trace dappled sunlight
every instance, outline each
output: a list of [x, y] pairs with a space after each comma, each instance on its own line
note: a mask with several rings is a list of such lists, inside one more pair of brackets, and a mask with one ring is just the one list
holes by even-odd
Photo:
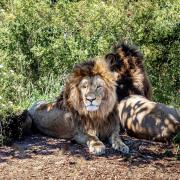
[[178, 111], [178, 110], [170, 108], [169, 107], [162, 104], [153, 102], [141, 96], [136, 95], [126, 98], [120, 102], [118, 107], [119, 113], [120, 121], [122, 125], [127, 131], [127, 132], [131, 133], [135, 136], [140, 138], [158, 140], [163, 141], [167, 141], [168, 139], [172, 138], [173, 134], [179, 132], [180, 128], [180, 117]]

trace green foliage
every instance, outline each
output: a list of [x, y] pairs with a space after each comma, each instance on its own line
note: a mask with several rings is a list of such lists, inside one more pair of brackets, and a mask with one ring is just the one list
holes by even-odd
[[177, 160], [180, 160], [180, 132], [176, 134], [173, 139], [173, 142], [176, 147], [177, 152], [176, 155]]
[[180, 4], [175, 0], [144, 0], [140, 1], [108, 0], [105, 1], [101, 0], [65, 0], [52, 4], [50, 0], [36, 0], [1, 0], [0, 3], [0, 116], [3, 117], [10, 112], [15, 112], [27, 108], [35, 101], [39, 99], [51, 99], [56, 97], [59, 93], [67, 74], [75, 63], [97, 56], [101, 56], [110, 50], [110, 48], [120, 40], [127, 40], [139, 46], [144, 54], [145, 58], [145, 64], [151, 80], [154, 90], [154, 100], [180, 108], [180, 94], [177, 93], [180, 89], [180, 83], [179, 79], [180, 75], [179, 48], [180, 29], [179, 18]]
[[176, 135], [173, 139], [174, 144], [179, 144], [180, 146], [180, 132], [177, 134]]

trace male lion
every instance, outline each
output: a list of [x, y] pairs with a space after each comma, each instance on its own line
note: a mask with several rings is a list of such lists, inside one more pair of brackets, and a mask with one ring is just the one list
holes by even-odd
[[126, 44], [122, 43], [114, 48], [113, 52], [106, 55], [105, 60], [110, 68], [110, 70], [116, 74], [117, 78], [117, 88], [116, 92], [118, 97], [118, 109], [119, 113], [120, 123], [125, 130], [130, 134], [139, 138], [151, 139], [155, 140], [164, 141], [168, 139], [175, 133], [179, 131], [180, 116], [176, 110], [168, 107], [162, 104], [150, 101], [152, 94], [151, 85], [146, 73], [143, 63], [143, 57], [141, 53], [135, 48], [130, 47]]
[[79, 64], [75, 66], [66, 83], [64, 88], [63, 95], [62, 93], [55, 104], [51, 103], [41, 102], [36, 104], [31, 108], [29, 110], [29, 117], [34, 120], [32, 121], [38, 129], [45, 134], [61, 138], [71, 138], [82, 144], [87, 144], [90, 152], [96, 155], [100, 155], [105, 153], [105, 146], [101, 140], [108, 139], [114, 149], [118, 150], [124, 153], [129, 153], [129, 148], [124, 144], [119, 136], [120, 127], [119, 126], [119, 119], [116, 104], [117, 100], [116, 93], [116, 85], [115, 78], [113, 74], [108, 68], [107, 64], [103, 61], [98, 60], [96, 61], [89, 61]]
[[152, 92], [151, 87], [151, 85], [146, 73], [142, 60], [143, 60], [143, 57], [141, 53], [135, 48], [133, 48], [124, 43], [118, 45], [114, 48], [113, 52], [108, 54], [105, 56], [105, 60], [108, 64], [110, 68], [111, 71], [116, 73], [117, 75], [117, 90], [116, 90], [118, 98], [118, 102], [120, 102], [123, 98], [133, 94], [141, 95], [147, 98], [147, 99], [151, 99]]

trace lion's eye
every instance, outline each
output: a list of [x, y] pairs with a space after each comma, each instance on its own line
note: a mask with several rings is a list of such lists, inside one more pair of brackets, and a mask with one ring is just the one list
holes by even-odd
[[98, 85], [97, 88], [98, 89], [102, 87], [101, 85]]
[[82, 88], [85, 89], [87, 88], [87, 85], [82, 85]]

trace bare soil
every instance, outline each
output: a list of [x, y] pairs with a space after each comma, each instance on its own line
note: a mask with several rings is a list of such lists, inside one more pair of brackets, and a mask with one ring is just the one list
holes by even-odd
[[96, 156], [89, 154], [87, 147], [82, 146], [69, 141], [51, 138], [37, 134], [36, 135], [32, 135], [20, 141], [13, 143], [13, 145], [9, 147], [8, 146], [0, 147], [0, 179], [4, 180], [13, 179], [23, 180], [28, 179], [39, 179], [37, 180], [46, 179], [81, 179], [79, 180], [88, 179], [121, 179], [119, 180], [128, 179], [152, 179], [150, 180], [159, 179], [180, 179], [180, 160], [177, 159], [177, 149], [174, 145], [143, 140], [138, 140], [127, 136], [123, 136], [124, 141], [130, 148], [130, 156], [124, 156], [120, 153], [115, 151], [107, 144], [106, 154], [102, 156]]

